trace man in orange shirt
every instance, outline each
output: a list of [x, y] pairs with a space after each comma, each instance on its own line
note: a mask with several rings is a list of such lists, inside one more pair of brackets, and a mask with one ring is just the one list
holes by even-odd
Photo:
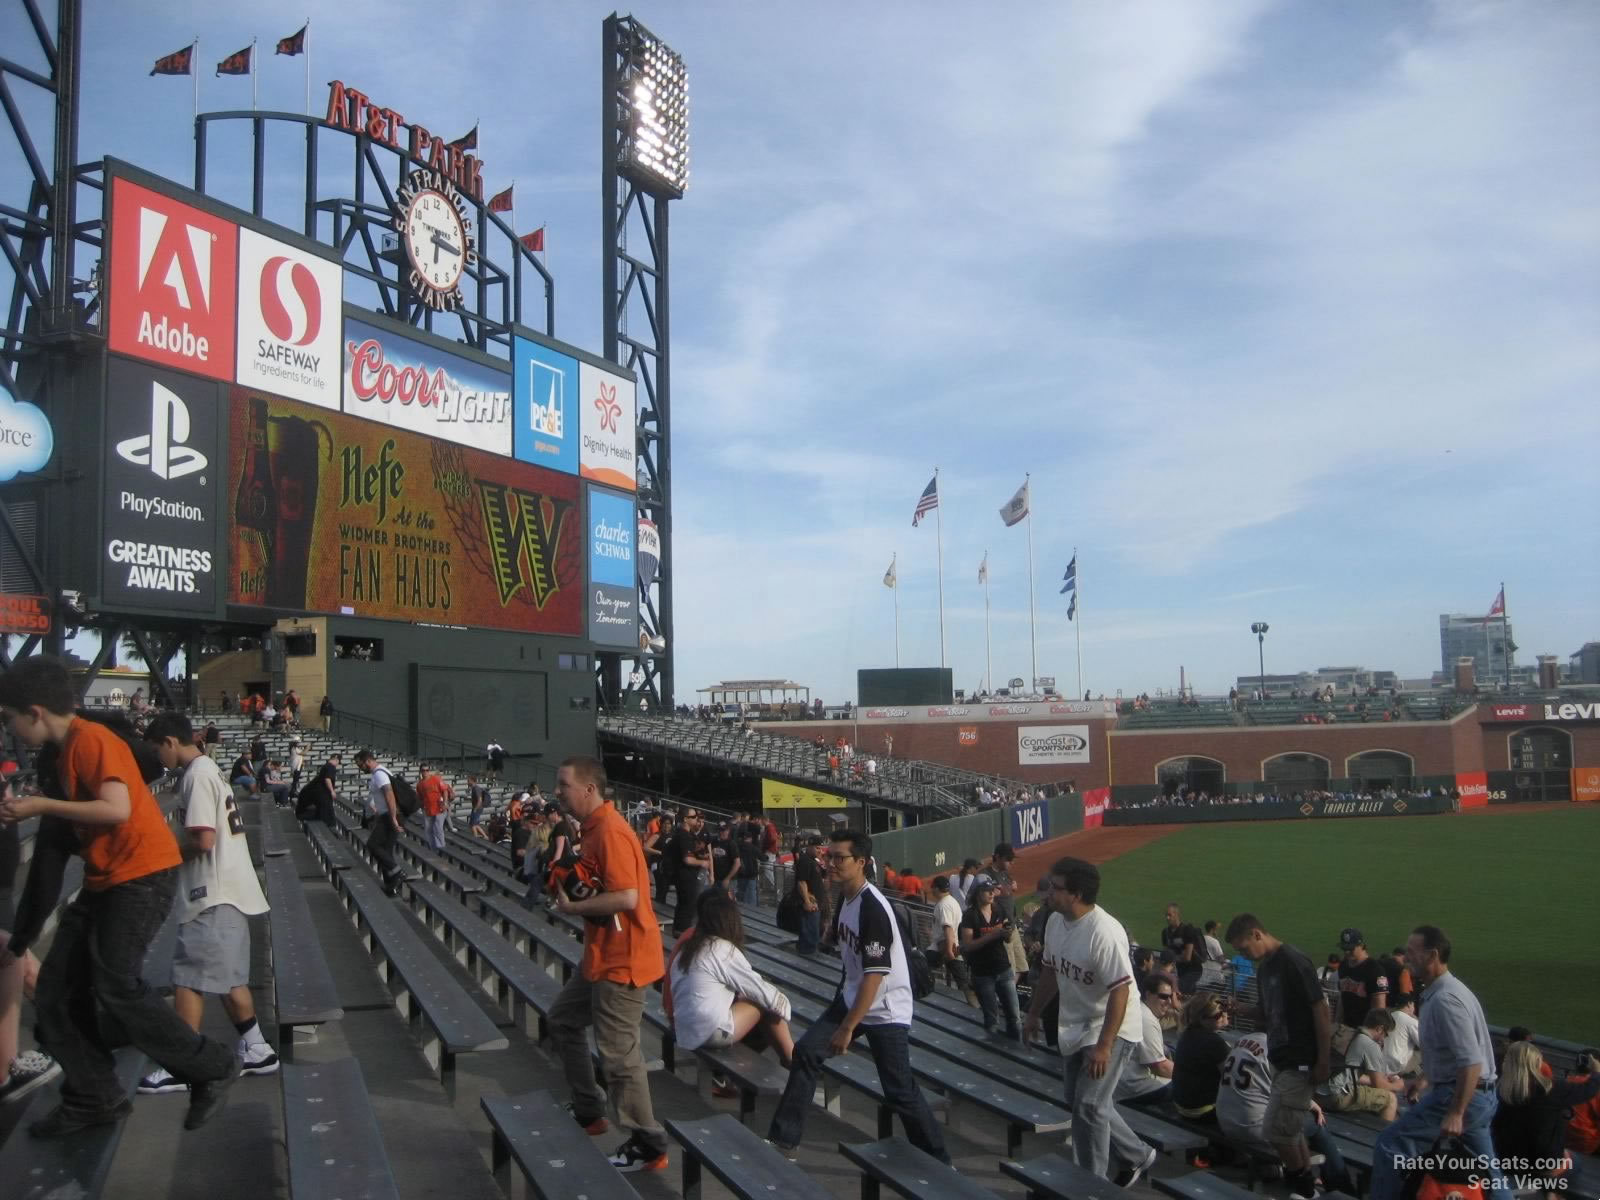
[[584, 1130], [597, 1137], [609, 1128], [604, 1112], [606, 1096], [596, 1079], [586, 1031], [592, 1024], [601, 1067], [621, 1122], [631, 1130], [629, 1138], [609, 1159], [621, 1172], [664, 1171], [668, 1165], [666, 1134], [654, 1117], [640, 1037], [646, 990], [665, 974], [661, 937], [652, 906], [648, 874], [640, 842], [624, 818], [605, 798], [606, 777], [603, 765], [589, 757], [573, 757], [560, 764], [556, 784], [557, 803], [581, 823], [581, 859], [556, 897], [556, 910], [585, 918], [584, 953], [580, 968], [566, 984], [546, 1017], [551, 1037], [560, 1050], [565, 1076], [573, 1095], [568, 1107]]
[[427, 844], [436, 851], [443, 851], [445, 844], [445, 826], [447, 801], [453, 797], [453, 791], [440, 775], [427, 764], [423, 764], [416, 789], [425, 819], [425, 832]]
[[924, 882], [911, 867], [905, 867], [898, 874], [896, 880], [896, 887], [902, 896], [909, 900], [920, 902], [924, 900], [926, 888]]
[[34, 748], [53, 742], [59, 749], [59, 777], [63, 798], [24, 796], [0, 805], [0, 822], [16, 822], [38, 814], [62, 817], [74, 823], [84, 867], [83, 889], [63, 914], [39, 977], [35, 997], [39, 1042], [63, 1066], [62, 1104], [28, 1128], [34, 1137], [56, 1138], [120, 1120], [132, 1110], [101, 1029], [96, 1003], [133, 1044], [191, 1090], [185, 1129], [197, 1129], [220, 1110], [241, 1069], [232, 1047], [196, 1033], [141, 979], [145, 951], [156, 938], [172, 907], [182, 854], [142, 776], [130, 747], [116, 733], [75, 715], [75, 697], [67, 670], [58, 659], [41, 656], [22, 660], [0, 679], [0, 716], [19, 739]]

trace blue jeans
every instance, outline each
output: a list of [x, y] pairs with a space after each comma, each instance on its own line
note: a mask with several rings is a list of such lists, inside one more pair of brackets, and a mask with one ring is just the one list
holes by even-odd
[[1098, 1080], [1089, 1076], [1084, 1065], [1087, 1047], [1064, 1056], [1064, 1099], [1072, 1114], [1071, 1136], [1076, 1164], [1106, 1179], [1112, 1178], [1110, 1166], [1112, 1150], [1126, 1166], [1136, 1166], [1149, 1159], [1150, 1149], [1131, 1129], [1120, 1113], [1114, 1100], [1116, 1085], [1132, 1056], [1134, 1044], [1118, 1038], [1114, 1044], [1105, 1073]]
[[[1454, 1084], [1432, 1086], [1418, 1103], [1405, 1110], [1375, 1140], [1373, 1154], [1373, 1168], [1369, 1192], [1369, 1200], [1400, 1200], [1405, 1190], [1408, 1172], [1396, 1166], [1396, 1158], [1416, 1158], [1426, 1155], [1438, 1141], [1441, 1122], [1454, 1100]], [[1461, 1141], [1469, 1154], [1485, 1160], [1484, 1175], [1490, 1175], [1487, 1164], [1496, 1155], [1489, 1127], [1499, 1103], [1493, 1090], [1475, 1092], [1464, 1115]], [[1496, 1200], [1509, 1200], [1510, 1194], [1503, 1176], [1495, 1175], [1488, 1193]]]
[[1356, 1194], [1354, 1183], [1334, 1137], [1313, 1116], [1306, 1119], [1304, 1132], [1310, 1151], [1314, 1154], [1321, 1154], [1324, 1158], [1321, 1175], [1325, 1187], [1330, 1190], [1340, 1191], [1352, 1196]]
[[35, 1001], [38, 1041], [63, 1067], [62, 1104], [75, 1111], [104, 1112], [117, 1106], [126, 1096], [116, 1077], [112, 1048], [131, 1043], [185, 1084], [220, 1080], [232, 1066], [233, 1047], [194, 1032], [142, 978], [143, 958], [169, 916], [177, 885], [177, 868], [170, 868], [96, 892], [83, 889], [64, 912], [40, 972]]
[[738, 878], [734, 881], [735, 897], [738, 903], [744, 905], [755, 906], [759, 904], [758, 887], [759, 880], [755, 878], [748, 879]]
[[814, 955], [817, 951], [820, 942], [821, 920], [820, 911], [802, 911], [800, 915], [800, 929], [798, 937], [797, 952], [802, 955]]
[[[948, 1164], [949, 1160], [940, 1130], [913, 1075], [909, 1058], [908, 1027], [904, 1025], [858, 1025], [855, 1036], [865, 1036], [877, 1068], [885, 1103], [900, 1116], [907, 1140], [919, 1149]], [[849, 1009], [840, 993], [796, 1045], [787, 1085], [772, 1119], [768, 1138], [783, 1147], [795, 1147], [801, 1142], [806, 1113], [812, 1103], [817, 1082], [828, 1053], [828, 1043]]]
[[427, 816], [425, 827], [426, 842], [430, 848], [436, 851], [443, 851], [445, 844], [445, 814], [442, 810], [439, 814]]
[[971, 983], [978, 996], [985, 1029], [993, 1033], [1003, 1009], [1006, 1037], [1019, 1041], [1021, 1037], [1020, 1005], [1015, 985], [1015, 973], [1010, 967], [997, 974], [991, 975], [971, 974]]

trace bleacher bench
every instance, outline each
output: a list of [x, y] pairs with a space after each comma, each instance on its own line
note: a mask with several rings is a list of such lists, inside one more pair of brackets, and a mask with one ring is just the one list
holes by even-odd
[[349, 869], [336, 875], [338, 889], [385, 981], [400, 988], [393, 999], [419, 1038], [422, 1052], [448, 1093], [453, 1092], [455, 1056], [461, 1053], [507, 1049], [509, 1040], [421, 941], [421, 937], [367, 872]]
[[885, 1186], [902, 1196], [920, 1200], [931, 1197], [947, 1200], [995, 1200], [995, 1193], [969, 1179], [954, 1167], [943, 1163], [915, 1147], [903, 1138], [897, 1136], [862, 1145], [838, 1144], [840, 1154], [861, 1169], [861, 1200], [879, 1200], [881, 1188]]
[[276, 1015], [279, 1033], [279, 1054], [286, 1061], [293, 1061], [294, 1030], [343, 1018], [343, 1010], [292, 858], [286, 854], [265, 859], [266, 894], [270, 905], [269, 922]]
[[1111, 1181], [1059, 1154], [1046, 1154], [1026, 1161], [1002, 1160], [999, 1165], [1002, 1172], [1026, 1186], [1030, 1200], [1121, 1200], [1127, 1193]]
[[511, 1170], [513, 1164], [520, 1169], [522, 1187], [539, 1200], [637, 1200], [637, 1193], [609, 1163], [607, 1155], [547, 1091], [535, 1091], [513, 1097], [481, 1096], [480, 1103], [492, 1130], [491, 1164], [494, 1175], [507, 1195], [518, 1200], [518, 1180]]
[[[27, 1135], [25, 1125], [45, 1116], [60, 1103], [59, 1080], [41, 1088], [25, 1101], [8, 1104], [5, 1116], [16, 1120], [16, 1125], [0, 1144], [0, 1192], [9, 1200], [59, 1200], [63, 1197], [92, 1197], [100, 1194], [108, 1177], [127, 1121], [121, 1120], [67, 1138], [41, 1141]], [[149, 1063], [141, 1051], [126, 1049], [115, 1052], [117, 1077], [125, 1092], [130, 1094]]]
[[322, 861], [329, 874], [352, 869], [356, 864], [350, 850], [339, 838], [332, 828], [318, 821], [306, 821], [304, 828], [316, 854]]
[[700, 1200], [703, 1170], [707, 1170], [740, 1200], [833, 1200], [831, 1191], [730, 1115], [721, 1114], [693, 1121], [665, 1120], [666, 1129], [682, 1148], [682, 1194], [685, 1200]]
[[398, 1194], [382, 1138], [358, 1061], [351, 1057], [315, 1064], [284, 1063], [282, 1070], [283, 1113], [290, 1196], [295, 1200], [397, 1200]]

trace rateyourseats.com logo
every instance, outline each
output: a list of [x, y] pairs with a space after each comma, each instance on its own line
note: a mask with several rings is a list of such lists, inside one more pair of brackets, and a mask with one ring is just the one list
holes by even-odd
[[163, 480], [179, 479], [205, 469], [209, 462], [202, 453], [186, 444], [191, 432], [191, 418], [188, 408], [180, 397], [159, 383], [152, 382], [150, 432], [120, 441], [116, 447], [117, 454], [130, 463], [146, 467]]

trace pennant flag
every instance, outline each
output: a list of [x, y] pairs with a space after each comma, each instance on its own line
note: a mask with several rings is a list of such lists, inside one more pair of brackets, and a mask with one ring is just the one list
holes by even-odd
[[488, 203], [488, 211], [493, 212], [509, 212], [513, 210], [513, 196], [514, 184], [501, 192], [491, 197]]
[[216, 76], [229, 75], [248, 75], [251, 71], [252, 47], [247, 47], [228, 56], [216, 65]]
[[478, 146], [478, 127], [476, 123], [469, 133], [447, 144], [451, 147], [463, 150], [476, 150]]
[[181, 50], [157, 59], [149, 75], [187, 75], [191, 73], [191, 69], [194, 46], [190, 45]]
[[1025, 481], [1009, 501], [998, 512], [1007, 528], [1013, 526], [1029, 515], [1029, 483]]
[[1487, 615], [1483, 620], [1485, 623], [1489, 620], [1497, 616], [1504, 616], [1505, 610], [1504, 587], [1502, 586]]
[[280, 55], [296, 56], [304, 53], [309, 23], [296, 33], [277, 41], [275, 54]]
[[936, 509], [939, 505], [939, 500], [937, 492], [937, 475], [935, 475], [919, 497], [915, 508], [912, 524], [916, 528], [926, 514]]
[[884, 574], [882, 583], [885, 587], [893, 589], [897, 586], [897, 570], [896, 561], [892, 559], [891, 564]]
[[1069, 607], [1067, 615], [1070, 622], [1075, 616], [1077, 601], [1077, 594], [1074, 592], [1069, 603]]
[[530, 233], [522, 236], [518, 239], [521, 244], [531, 252], [539, 253], [544, 251], [544, 227], [541, 227]]
[[1060, 590], [1060, 594], [1065, 594], [1071, 591], [1075, 591], [1076, 581], [1076, 556], [1074, 555], [1066, 570], [1064, 576], [1065, 584]]
[[987, 556], [986, 553], [980, 565], [978, 573], [978, 581], [981, 583], [986, 583], [988, 579], [987, 562]]

